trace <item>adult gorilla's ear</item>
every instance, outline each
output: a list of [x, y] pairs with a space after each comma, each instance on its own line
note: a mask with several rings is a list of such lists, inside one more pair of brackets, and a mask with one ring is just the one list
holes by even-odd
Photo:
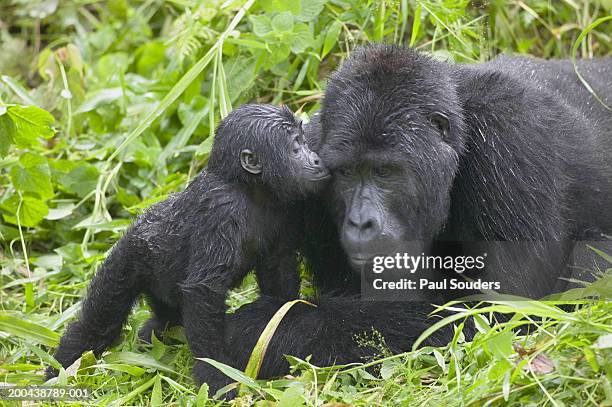
[[443, 139], [447, 142], [450, 135], [450, 123], [448, 117], [441, 113], [437, 112], [431, 114], [429, 118], [431, 122], [438, 130]]
[[262, 171], [262, 165], [256, 153], [255, 153], [248, 149], [245, 149], [240, 152], [240, 160], [242, 168], [246, 171], [253, 174], [260, 174]]

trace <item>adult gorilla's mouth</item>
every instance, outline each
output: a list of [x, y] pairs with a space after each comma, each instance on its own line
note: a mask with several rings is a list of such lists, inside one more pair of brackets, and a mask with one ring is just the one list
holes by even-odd
[[424, 241], [401, 241], [390, 239], [380, 239], [376, 242], [371, 242], [366, 248], [363, 244], [358, 247], [352, 247], [345, 245], [345, 249], [348, 260], [355, 271], [362, 271], [364, 266], [372, 265], [376, 257], [391, 257], [395, 258], [398, 254], [402, 257], [406, 254], [409, 256], [418, 256], [423, 255], [426, 250], [427, 246]]
[[365, 266], [368, 262], [371, 262], [374, 256], [369, 257], [353, 256], [349, 256], [349, 260], [352, 265], [357, 267], [361, 267]]

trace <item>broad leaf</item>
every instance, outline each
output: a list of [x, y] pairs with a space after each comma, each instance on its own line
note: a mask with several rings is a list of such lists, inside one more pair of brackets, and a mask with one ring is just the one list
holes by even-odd
[[7, 114], [0, 114], [0, 157], [4, 157], [8, 152], [10, 145], [14, 142], [15, 132], [16, 130], [12, 120]]
[[16, 225], [18, 224], [17, 213], [19, 207], [19, 222], [22, 227], [35, 227], [48, 213], [48, 208], [44, 201], [30, 196], [24, 196], [20, 207], [20, 199], [18, 195], [14, 195], [2, 203], [1, 209], [6, 212], [3, 216], [5, 221]]
[[42, 137], [47, 139], [52, 137], [56, 133], [52, 127], [55, 120], [51, 114], [46, 111], [35, 106], [13, 106], [8, 109], [7, 113], [11, 118], [15, 126], [14, 140], [17, 146], [21, 148], [29, 147], [37, 143], [37, 137]]
[[16, 189], [23, 192], [29, 192], [37, 194], [41, 199], [45, 200], [50, 198], [54, 195], [52, 186], [49, 166], [46, 158], [42, 155], [31, 153], [24, 153], [19, 160], [20, 165], [12, 167], [10, 173], [11, 180]]

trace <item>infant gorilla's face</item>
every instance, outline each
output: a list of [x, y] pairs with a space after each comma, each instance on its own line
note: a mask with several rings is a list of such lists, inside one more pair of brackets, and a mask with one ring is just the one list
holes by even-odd
[[330, 172], [320, 159], [319, 155], [311, 150], [305, 140], [301, 123], [287, 107], [279, 107], [271, 105], [244, 105], [231, 113], [225, 121], [227, 125], [223, 130], [230, 130], [234, 137], [234, 142], [240, 142], [243, 146], [240, 152], [240, 164], [243, 170], [252, 175], [245, 179], [247, 183], [254, 182], [267, 186], [276, 197], [285, 200], [292, 200], [299, 199], [318, 192], [326, 185], [326, 181], [330, 178]]
[[320, 191], [326, 183], [325, 181], [330, 179], [330, 172], [323, 163], [318, 154], [311, 150], [305, 140], [301, 126], [300, 124], [294, 131], [289, 133], [289, 146], [288, 157], [290, 166], [293, 170], [293, 176], [298, 183], [302, 185], [302, 190], [306, 193], [314, 193]]

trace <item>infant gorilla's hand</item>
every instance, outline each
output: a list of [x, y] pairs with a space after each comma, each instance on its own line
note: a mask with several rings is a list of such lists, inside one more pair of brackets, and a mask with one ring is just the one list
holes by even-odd
[[[233, 380], [213, 366], [206, 362], [196, 359], [193, 370], [193, 375], [198, 386], [204, 383], [207, 383], [209, 390], [209, 396], [212, 397], [222, 388], [233, 382]], [[236, 397], [237, 393], [235, 389], [220, 396], [221, 399], [230, 400]], [[225, 359], [219, 361], [225, 362]], [[217, 357], [214, 359], [221, 359]]]

